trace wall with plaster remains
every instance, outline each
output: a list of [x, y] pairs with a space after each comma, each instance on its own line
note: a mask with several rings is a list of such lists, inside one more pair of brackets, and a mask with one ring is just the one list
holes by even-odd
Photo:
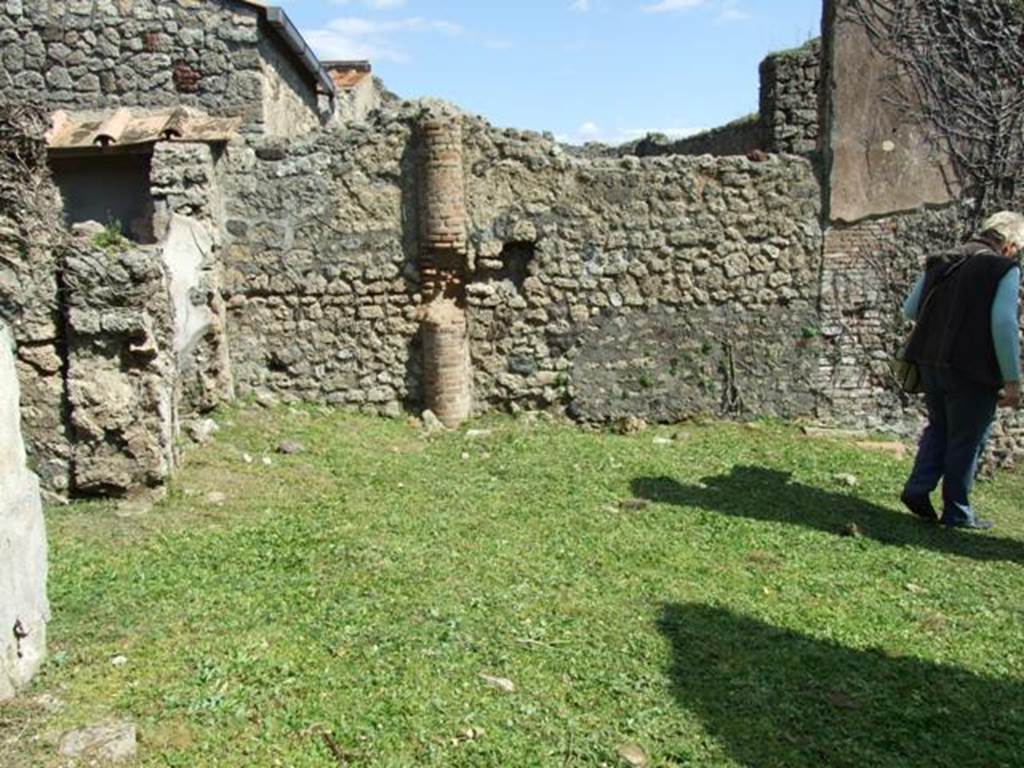
[[0, 45], [4, 72], [0, 77], [0, 89], [8, 98], [31, 100], [44, 96], [47, 108], [71, 110], [108, 109], [115, 106], [146, 107], [195, 106], [213, 115], [243, 117], [246, 130], [290, 135], [320, 124], [315, 88], [289, 57], [282, 55], [271, 31], [261, 24], [257, 8], [234, 0], [60, 0], [17, 0], [0, 4]]
[[46, 623], [50, 617], [46, 594], [47, 550], [38, 478], [28, 468], [20, 429], [19, 388], [13, 353], [13, 341], [9, 327], [0, 319], [0, 594], [3, 598], [0, 602], [0, 701], [9, 698], [36, 673], [45, 655]]
[[855, 223], [869, 217], [913, 211], [923, 205], [942, 206], [957, 198], [955, 179], [941, 150], [928, 139], [928, 131], [909, 116], [910, 111], [892, 98], [900, 75], [891, 61], [876, 49], [861, 26], [845, 17], [842, 10], [847, 0], [826, 0], [823, 23], [824, 30], [822, 126], [828, 218], [833, 222]]
[[[822, 207], [837, 198], [819, 185], [815, 136], [819, 83], [825, 82], [826, 158], [849, 92], [815, 75], [822, 60], [830, 78], [846, 69], [835, 64], [854, 47], [812, 45], [770, 57], [762, 68], [762, 145], [781, 151], [726, 157], [680, 155], [683, 144], [650, 142], [607, 152], [574, 152], [537, 133], [499, 129], [435, 103], [386, 103], [368, 119], [286, 141], [256, 134], [223, 146], [163, 142], [155, 147], [150, 171], [155, 247], [108, 254], [80, 241], [64, 252], [42, 234], [24, 247], [7, 246], [8, 261], [22, 266], [0, 273], [0, 299], [16, 333], [30, 447], [45, 484], [56, 491], [121, 492], [161, 482], [175, 465], [173, 441], [181, 420], [231, 398], [235, 392], [355, 406], [390, 415], [428, 405], [453, 424], [472, 409], [554, 408], [595, 423], [633, 416], [670, 421], [694, 414], [797, 416], [911, 433], [920, 422], [915, 402], [895, 394], [884, 363], [905, 329], [897, 314], [902, 294], [926, 252], [955, 239], [953, 211], [895, 213], [848, 223]], [[1000, 460], [1024, 449], [1019, 420], [1001, 420], [993, 447]], [[251, 23], [203, 36], [233, 41], [240, 52], [258, 39]], [[222, 4], [209, 2], [205, 13], [223, 12]]]
[[167, 277], [173, 309], [174, 335], [172, 347], [181, 391], [182, 414], [205, 412], [234, 396], [224, 304], [221, 291], [222, 271], [220, 252], [224, 202], [218, 181], [217, 164], [224, 149], [201, 143], [163, 142], [155, 146], [152, 162], [151, 187], [155, 209], [155, 227], [161, 240], [161, 257]]
[[174, 447], [180, 419], [209, 409], [232, 396], [218, 254], [222, 202], [216, 185], [215, 154], [209, 145], [181, 143], [157, 145], [145, 184], [152, 197], [160, 242], [144, 247], [128, 243], [98, 248], [90, 231], [75, 239], [62, 234], [60, 200], [46, 173], [42, 140], [43, 119], [6, 123], [2, 160], [8, 170], [0, 184], [0, 318], [8, 322], [17, 344], [16, 359], [22, 387], [22, 417], [30, 464], [40, 476], [44, 489], [58, 497], [74, 494], [122, 494], [163, 483], [177, 462]]

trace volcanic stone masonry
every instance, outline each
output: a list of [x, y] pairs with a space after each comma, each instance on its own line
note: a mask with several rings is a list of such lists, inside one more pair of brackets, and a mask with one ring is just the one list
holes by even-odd
[[159, 108], [180, 105], [197, 107], [212, 115], [243, 117], [243, 131], [273, 135], [292, 135], [320, 126], [328, 118], [306, 73], [284, 52], [279, 37], [266, 29], [265, 10], [255, 3], [219, 0], [7, 0], [0, 2], [0, 45], [3, 71], [0, 87], [11, 99], [35, 100], [42, 97], [51, 110], [109, 109], [114, 106]]
[[[479, 118], [461, 115], [463, 184], [453, 170], [445, 183], [450, 191], [464, 190], [466, 239], [464, 259], [458, 234], [420, 221], [433, 197], [419, 194], [417, 185], [438, 185], [420, 162], [417, 124], [430, 105], [408, 103], [380, 110], [366, 125], [290, 143], [258, 142], [250, 149], [229, 148], [219, 170], [226, 202], [225, 285], [235, 383], [240, 393], [264, 391], [280, 397], [356, 404], [389, 413], [424, 401], [423, 336], [416, 322], [435, 291], [435, 268], [425, 251], [445, 269], [457, 307], [463, 278], [476, 407], [568, 407], [582, 418], [602, 422], [627, 412], [670, 419], [705, 410], [787, 415], [814, 414], [817, 399], [816, 300], [820, 249], [819, 192], [812, 164], [798, 157], [772, 157], [760, 163], [741, 157], [582, 159], [569, 156], [555, 141], [527, 132], [495, 129]], [[606, 333], [616, 323], [647, 341], [625, 344]], [[435, 223], [458, 222], [457, 204]]]
[[[863, 112], [859, 87], [848, 87], [865, 52], [826, 9], [825, 41], [769, 57], [763, 66], [760, 116], [693, 143], [648, 140], [616, 151], [564, 147], [548, 135], [494, 127], [441, 102], [383, 100], [365, 121], [327, 125], [296, 57], [280, 47], [266, 8], [244, 0], [0, 1], [5, 97], [44, 93], [47, 109], [188, 106], [243, 118], [240, 133], [206, 142], [158, 140], [146, 158], [154, 244], [101, 249], [90, 235], [67, 241], [59, 232], [60, 210], [43, 175], [31, 184], [45, 202], [0, 240], [0, 312], [15, 336], [29, 458], [48, 492], [122, 494], [161, 484], [176, 464], [175, 439], [185, 421], [237, 395], [347, 405], [392, 416], [429, 406], [449, 426], [487, 409], [553, 409], [596, 424], [631, 417], [668, 421], [696, 414], [796, 417], [911, 432], [920, 421], [916, 405], [891, 392], [883, 362], [901, 332], [898, 302], [925, 252], [950, 240], [954, 207], [923, 211], [913, 202], [917, 184], [903, 183], [899, 210], [864, 193], [886, 179], [929, 178], [935, 170], [907, 144], [869, 146], [892, 163], [865, 163], [863, 153], [832, 151], [857, 146], [850, 116]], [[1007, 460], [1024, 448], [1019, 416], [1003, 413], [993, 443], [997, 458]], [[739, 155], [685, 154], [719, 138]], [[45, 157], [40, 129], [32, 145]], [[883, 83], [884, 61], [872, 75]]]
[[764, 131], [764, 151], [808, 155], [817, 150], [820, 131], [818, 98], [821, 74], [821, 39], [814, 39], [797, 49], [771, 54], [760, 64], [760, 120]]

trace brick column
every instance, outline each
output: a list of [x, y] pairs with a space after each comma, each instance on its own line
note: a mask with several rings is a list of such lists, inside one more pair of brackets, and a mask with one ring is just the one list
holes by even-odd
[[465, 255], [467, 238], [462, 157], [462, 142], [461, 127], [457, 117], [425, 118], [420, 125], [423, 142], [423, 192], [421, 202], [421, 234], [423, 247], [428, 250], [447, 251]]
[[422, 314], [426, 406], [448, 427], [455, 427], [472, 412], [472, 378], [465, 306], [465, 281], [467, 242], [466, 212], [463, 173], [461, 124], [457, 115], [427, 116], [420, 123], [423, 162], [420, 207], [420, 267], [425, 305]]
[[470, 415], [472, 406], [472, 377], [465, 310], [449, 300], [439, 299], [428, 306], [423, 314], [423, 340], [426, 405], [446, 427], [456, 427]]

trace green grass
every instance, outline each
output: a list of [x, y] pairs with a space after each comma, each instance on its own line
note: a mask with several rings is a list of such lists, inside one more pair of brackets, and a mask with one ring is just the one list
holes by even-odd
[[[214, 444], [191, 451], [167, 498], [145, 515], [123, 517], [109, 504], [50, 510], [51, 579], [50, 659], [34, 685], [16, 702], [0, 707], [0, 765], [56, 766], [55, 739], [62, 730], [103, 720], [129, 718], [138, 724], [142, 766], [616, 766], [622, 744], [640, 744], [657, 766], [1012, 766], [1024, 755], [1024, 477], [1008, 473], [977, 488], [976, 503], [999, 523], [993, 534], [957, 533], [920, 525], [893, 504], [908, 461], [834, 441], [808, 438], [783, 425], [690, 424], [627, 436], [589, 433], [570, 426], [497, 419], [482, 424], [493, 433], [470, 439], [464, 431], [427, 438], [407, 424], [314, 409], [225, 412]], [[286, 438], [304, 442], [306, 452], [280, 457], [273, 449]], [[512, 693], [492, 688], [480, 675], [511, 679]], [[64, 704], [55, 712], [40, 705], [43, 693]], [[838, 473], [855, 475], [854, 488], [835, 479]], [[210, 491], [227, 495], [223, 505], [208, 502]], [[652, 440], [673, 433], [678, 439], [666, 446]], [[841, 535], [852, 522], [862, 535]]]

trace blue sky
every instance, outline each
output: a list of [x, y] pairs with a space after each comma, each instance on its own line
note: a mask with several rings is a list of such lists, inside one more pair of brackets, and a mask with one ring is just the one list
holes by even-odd
[[758, 109], [758, 63], [768, 52], [794, 47], [819, 34], [822, 0], [519, 0], [515, 2], [456, 0], [272, 0], [283, 6], [321, 58], [368, 58], [389, 88], [404, 98], [443, 97], [499, 126], [551, 131], [563, 140], [581, 142], [592, 139], [617, 143], [653, 130], [676, 135], [719, 125]]

